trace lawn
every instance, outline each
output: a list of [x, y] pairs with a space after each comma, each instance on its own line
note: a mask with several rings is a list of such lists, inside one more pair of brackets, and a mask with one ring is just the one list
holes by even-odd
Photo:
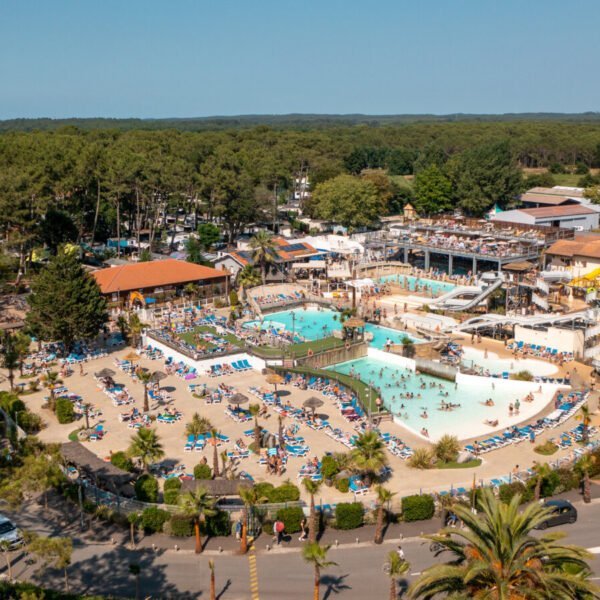
[[463, 463], [460, 463], [452, 461], [447, 463], [440, 461], [436, 462], [434, 466], [439, 469], [459, 469], [474, 468], [479, 467], [482, 463], [482, 459], [474, 459]]
[[[294, 357], [298, 358], [305, 357], [310, 349], [316, 354], [321, 352], [344, 346], [344, 341], [334, 337], [328, 337], [322, 339], [304, 342], [291, 345], [286, 345], [284, 348], [285, 355], [290, 357], [293, 352]], [[268, 346], [253, 347], [253, 351], [258, 355], [270, 358], [277, 357], [282, 355], [282, 349]]]
[[555, 185], [573, 187], [577, 187], [579, 180], [584, 176], [577, 174], [552, 174], [555, 182]]
[[[196, 333], [207, 332], [226, 340], [230, 343], [237, 346], [243, 346], [243, 342], [233, 335], [228, 333], [222, 334], [218, 334], [213, 326], [198, 326], [192, 331], [177, 335], [184, 342], [195, 347], [198, 343], [195, 338]], [[200, 342], [206, 346], [209, 351], [216, 347], [215, 345], [205, 341]]]

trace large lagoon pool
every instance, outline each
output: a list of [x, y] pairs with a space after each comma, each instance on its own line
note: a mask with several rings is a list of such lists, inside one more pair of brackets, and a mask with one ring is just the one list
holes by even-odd
[[[266, 315], [262, 321], [250, 321], [243, 325], [248, 328], [258, 328], [266, 330], [283, 328], [288, 331], [293, 331], [303, 339], [311, 341], [331, 336], [333, 331], [342, 329], [338, 312], [329, 309], [305, 308], [277, 312]], [[405, 332], [373, 324], [367, 323], [365, 329], [374, 336], [369, 345], [382, 350], [388, 338], [393, 344], [401, 344], [403, 337], [408, 337], [416, 343], [423, 341]]]
[[[447, 432], [462, 439], [489, 435], [494, 431], [520, 422], [536, 414], [549, 400], [548, 392], [537, 393], [538, 384], [521, 385], [517, 391], [512, 382], [489, 378], [469, 377], [457, 384], [453, 382], [415, 372], [397, 365], [392, 356], [387, 360], [371, 356], [335, 365], [329, 368], [343, 374], [353, 373], [363, 381], [379, 388], [386, 408], [392, 412], [397, 420], [417, 434], [424, 428], [428, 429], [429, 439], [435, 441]], [[514, 403], [518, 398], [521, 404], [519, 415], [509, 416], [509, 403]], [[534, 401], [529, 404], [522, 401], [528, 390], [534, 391]], [[450, 410], [442, 410], [442, 402], [459, 406]], [[485, 424], [485, 420], [497, 420], [499, 426], [493, 427]], [[484, 402], [491, 397], [495, 406], [485, 406]]]
[[558, 367], [551, 363], [540, 360], [525, 358], [501, 358], [496, 354], [492, 352], [487, 352], [487, 358], [485, 352], [475, 348], [467, 347], [463, 347], [462, 362], [468, 367], [472, 367], [483, 371], [487, 371], [491, 374], [514, 373], [525, 370], [529, 371], [535, 376], [549, 376], [558, 372]]
[[436, 297], [451, 291], [456, 287], [454, 283], [433, 280], [424, 278], [418, 278], [410, 275], [394, 274], [380, 277], [378, 281], [383, 283], [387, 282], [396, 283], [402, 286], [407, 287], [408, 291], [421, 293], [427, 296]]

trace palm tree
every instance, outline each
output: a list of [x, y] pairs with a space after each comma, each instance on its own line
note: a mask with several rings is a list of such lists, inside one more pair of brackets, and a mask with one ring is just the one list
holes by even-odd
[[18, 351], [14, 343], [11, 335], [7, 334], [5, 337], [1, 355], [2, 359], [2, 365], [8, 372], [8, 378], [11, 392], [14, 388], [14, 372], [19, 366], [19, 362], [20, 360]]
[[389, 503], [395, 494], [383, 486], [379, 485], [376, 489], [377, 497], [377, 520], [374, 541], [374, 543], [379, 544], [383, 543], [383, 529], [384, 523], [385, 505]]
[[253, 404], [250, 404], [248, 408], [250, 415], [254, 417], [254, 439], [255, 451], [257, 454], [260, 453], [260, 439], [261, 429], [258, 423], [258, 416], [260, 412], [260, 405], [257, 403]]
[[257, 286], [261, 283], [261, 278], [259, 273], [250, 265], [246, 265], [239, 273], [237, 277], [238, 284], [245, 288], [249, 288]]
[[180, 508], [183, 515], [193, 518], [195, 534], [195, 553], [198, 554], [202, 552], [201, 535], [200, 524], [205, 521], [206, 516], [212, 516], [216, 515], [218, 511], [214, 507], [216, 503], [216, 499], [209, 496], [207, 490], [202, 487], [198, 487], [195, 492], [188, 492], [180, 496], [179, 503]]
[[133, 563], [129, 565], [129, 573], [135, 576], [135, 596], [136, 600], [139, 600], [140, 596], [140, 585], [139, 578], [141, 570], [139, 564]]
[[319, 600], [320, 594], [320, 582], [321, 570], [330, 566], [335, 566], [337, 563], [327, 560], [327, 553], [331, 546], [322, 546], [316, 542], [307, 542], [302, 549], [302, 555], [305, 561], [313, 565], [314, 569], [314, 583], [313, 600]]
[[240, 540], [240, 554], [246, 554], [248, 547], [248, 520], [254, 506], [261, 502], [266, 501], [266, 498], [259, 496], [255, 487], [240, 487], [238, 489], [238, 493], [243, 503], [244, 507], [242, 517], [242, 530]]
[[591, 555], [581, 547], [559, 544], [560, 535], [553, 533], [535, 537], [530, 533], [548, 518], [549, 510], [538, 503], [531, 503], [521, 511], [519, 495], [514, 496], [508, 505], [496, 499], [490, 489], [483, 489], [479, 504], [479, 511], [476, 516], [467, 506], [456, 504], [453, 511], [465, 524], [464, 529], [444, 528], [437, 535], [425, 536], [452, 554], [451, 560], [444, 564], [437, 564], [423, 571], [411, 588], [411, 597], [430, 599], [436, 597], [536, 600], [543, 598], [563, 599], [596, 597], [597, 588], [587, 580], [590, 572], [586, 561]]
[[407, 336], [403, 336], [401, 340], [402, 348], [402, 356], [409, 358], [413, 358], [415, 354], [415, 347], [414, 340]]
[[533, 466], [533, 470], [535, 474], [536, 482], [534, 490], [534, 497], [535, 501], [539, 501], [541, 494], [541, 487], [544, 480], [550, 475], [551, 471], [550, 466], [546, 463], [537, 463]]
[[146, 324], [144, 324], [136, 313], [134, 313], [129, 316], [128, 329], [131, 336], [131, 344], [134, 348], [137, 347], [137, 343], [142, 331], [146, 328]]
[[4, 555], [6, 563], [8, 580], [12, 582], [12, 568], [11, 553], [12, 551], [10, 542], [5, 540], [1, 540], [0, 543], [0, 550]]
[[190, 422], [187, 423], [185, 427], [185, 432], [186, 436], [199, 436], [209, 432], [213, 427], [212, 423], [208, 418], [200, 416], [198, 413], [194, 413]]
[[228, 458], [227, 451], [223, 449], [220, 453], [221, 463], [222, 464], [221, 469], [221, 475], [223, 478], [227, 478], [228, 468]]
[[54, 371], [49, 371], [42, 375], [41, 380], [44, 387], [50, 391], [50, 408], [55, 411], [55, 390], [58, 385], [62, 383], [62, 381], [59, 376], [59, 373]]
[[266, 277], [269, 265], [274, 262], [273, 252], [275, 247], [272, 235], [264, 231], [258, 231], [249, 242], [249, 246], [252, 251], [252, 257], [254, 264], [259, 265], [261, 273], [261, 278], [263, 286], [266, 282]]
[[137, 512], [132, 512], [127, 515], [127, 519], [130, 525], [130, 536], [131, 548], [135, 548], [136, 543], [135, 536], [135, 529], [137, 525], [141, 522], [141, 514]]
[[575, 465], [575, 469], [581, 475], [583, 486], [583, 499], [585, 503], [591, 503], [591, 494], [590, 471], [596, 462], [596, 457], [591, 454], [584, 454]]
[[310, 505], [309, 528], [309, 542], [316, 542], [317, 534], [317, 521], [315, 505], [315, 496], [321, 485], [322, 481], [315, 481], [309, 478], [303, 478], [303, 484], [306, 490], [310, 495]]
[[216, 428], [211, 428], [211, 442], [213, 445], [213, 478], [216, 478], [220, 476], [219, 469], [219, 458], [218, 449], [217, 445], [219, 432]]
[[589, 427], [591, 423], [591, 416], [589, 407], [587, 403], [581, 406], [580, 413], [576, 415], [576, 419], [582, 421], [582, 443], [587, 444], [589, 440]]
[[152, 373], [148, 369], [138, 368], [135, 372], [138, 379], [143, 385], [144, 394], [143, 409], [145, 413], [149, 412], [148, 386], [151, 382], [153, 377]]
[[377, 433], [373, 431], [367, 431], [359, 435], [351, 452], [352, 461], [354, 468], [364, 474], [369, 486], [371, 480], [387, 463], [387, 458], [384, 451], [385, 445]]
[[208, 564], [210, 572], [210, 600], [216, 600], [216, 594], [215, 571], [215, 566], [213, 560], [209, 560]]
[[154, 429], [139, 429], [131, 438], [128, 454], [133, 457], [139, 458], [145, 472], [148, 472], [148, 465], [153, 462], [162, 458], [165, 454], [164, 450], [157, 433]]
[[402, 559], [396, 551], [391, 551], [388, 555], [388, 562], [389, 568], [387, 572], [390, 579], [390, 600], [397, 600], [398, 596], [397, 589], [397, 580], [407, 573], [410, 568], [410, 564], [406, 560]]

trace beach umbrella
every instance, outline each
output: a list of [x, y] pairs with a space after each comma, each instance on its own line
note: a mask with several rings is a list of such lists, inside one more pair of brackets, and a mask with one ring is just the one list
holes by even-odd
[[131, 362], [135, 362], [140, 360], [141, 358], [138, 354], [134, 352], [130, 352], [129, 354], [124, 357], [124, 360]]
[[271, 373], [266, 376], [266, 381], [274, 386], [274, 392], [277, 397], [277, 386], [278, 384], [282, 384], [284, 382], [284, 378], [280, 375], [277, 373]]
[[320, 407], [324, 405], [324, 402], [320, 399], [316, 397], [311, 397], [304, 401], [303, 406], [312, 410], [313, 416], [313, 420], [315, 416], [315, 410]]
[[108, 378], [112, 377], [116, 374], [114, 370], [107, 368], [105, 368], [100, 371], [96, 373], [95, 374], [96, 377], [101, 378]]
[[239, 407], [239, 405], [243, 404], [249, 401], [248, 397], [240, 393], [236, 393], [228, 399], [228, 403]]
[[155, 371], [152, 375], [152, 380], [157, 383], [166, 378], [168, 376], [164, 373], [159, 371]]

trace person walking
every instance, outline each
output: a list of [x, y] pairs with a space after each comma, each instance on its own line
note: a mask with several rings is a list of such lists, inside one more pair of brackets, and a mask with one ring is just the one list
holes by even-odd
[[284, 523], [278, 519], [274, 523], [273, 528], [274, 534], [273, 539], [273, 543], [275, 543], [279, 546], [282, 540], [285, 527]]
[[308, 525], [306, 517], [304, 516], [300, 522], [301, 532], [299, 539], [301, 542], [306, 540], [308, 535]]

